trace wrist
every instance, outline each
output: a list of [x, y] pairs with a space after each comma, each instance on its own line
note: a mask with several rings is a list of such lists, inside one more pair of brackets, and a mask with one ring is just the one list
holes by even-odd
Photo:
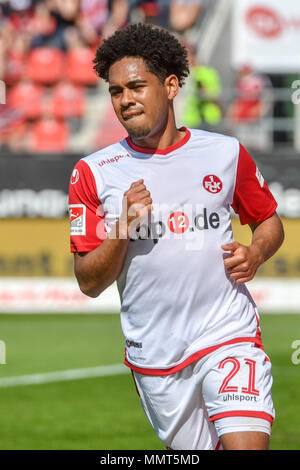
[[108, 235], [108, 238], [111, 239], [122, 239], [126, 240], [127, 238], [129, 241], [129, 236], [127, 223], [120, 218], [113, 226], [111, 230]]
[[264, 263], [266, 259], [265, 258], [264, 242], [263, 241], [258, 239], [259, 240], [254, 240], [250, 246], [251, 250], [254, 254], [259, 264], [260, 265]]

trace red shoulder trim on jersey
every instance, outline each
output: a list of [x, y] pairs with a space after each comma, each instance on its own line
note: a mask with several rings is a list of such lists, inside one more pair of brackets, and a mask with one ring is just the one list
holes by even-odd
[[212, 416], [208, 419], [212, 422], [226, 417], [243, 417], [243, 416], [247, 417], [251, 417], [260, 418], [268, 421], [272, 424], [274, 419], [273, 416], [268, 413], [259, 411], [258, 411], [239, 410], [241, 411], [230, 411], [216, 414]]
[[180, 130], [184, 130], [186, 133], [185, 135], [181, 140], [174, 144], [169, 146], [164, 149], [154, 148], [150, 148], [138, 146], [132, 142], [131, 138], [129, 137], [126, 138], [127, 144], [134, 150], [141, 153], [150, 154], [157, 154], [166, 155], [179, 148], [186, 144], [190, 138], [191, 134], [189, 130], [185, 127], [181, 127]]
[[69, 202], [70, 224], [70, 232], [71, 252], [87, 252], [91, 251], [101, 244], [106, 237], [106, 233], [103, 214], [101, 207], [101, 202], [98, 197], [97, 187], [94, 175], [90, 167], [84, 160], [80, 160], [76, 165], [72, 173], [69, 186]]
[[259, 348], [263, 349], [262, 343], [260, 337], [244, 337], [240, 338], [235, 338], [231, 340], [200, 350], [190, 356], [185, 360], [181, 363], [173, 367], [166, 369], [155, 369], [138, 367], [130, 363], [127, 358], [126, 349], [125, 352], [125, 365], [132, 369], [134, 371], [139, 373], [143, 375], [147, 375], [160, 376], [169, 375], [177, 372], [181, 370], [194, 362], [224, 346], [246, 342], [250, 343], [254, 343]]
[[233, 198], [232, 207], [237, 214], [239, 214], [241, 224], [259, 223], [271, 217], [275, 212], [277, 207], [277, 203], [258, 169], [255, 162], [245, 148], [240, 143], [240, 146], [237, 169], [235, 189]]

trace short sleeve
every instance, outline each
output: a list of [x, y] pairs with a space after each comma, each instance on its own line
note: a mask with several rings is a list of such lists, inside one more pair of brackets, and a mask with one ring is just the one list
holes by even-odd
[[264, 221], [275, 213], [277, 207], [277, 203], [269, 189], [263, 177], [252, 158], [243, 146], [240, 143], [240, 148], [237, 169], [235, 187], [232, 207], [237, 214], [239, 215], [241, 224], [258, 223]]
[[69, 206], [70, 228], [70, 234], [71, 252], [86, 252], [91, 251], [100, 245], [106, 237], [103, 213], [101, 203], [98, 196], [96, 184], [94, 176], [88, 164], [81, 159], [74, 168], [70, 179], [69, 188]]

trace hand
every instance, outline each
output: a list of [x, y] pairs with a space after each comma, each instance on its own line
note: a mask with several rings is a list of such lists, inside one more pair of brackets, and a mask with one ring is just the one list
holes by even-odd
[[126, 226], [126, 232], [130, 237], [130, 232], [136, 229], [148, 215], [148, 214], [152, 209], [152, 200], [150, 192], [147, 189], [144, 183], [144, 179], [142, 179], [131, 184], [130, 188], [124, 193], [124, 197], [122, 203], [123, 210], [120, 219], [122, 222], [122, 224]]
[[256, 273], [258, 268], [264, 261], [263, 253], [261, 249], [258, 244], [253, 244], [249, 246], [242, 245], [238, 242], [233, 242], [228, 244], [220, 246], [225, 251], [231, 251], [231, 256], [230, 254], [224, 258], [224, 264], [226, 271], [231, 279], [235, 281], [238, 284], [244, 283], [252, 280]]

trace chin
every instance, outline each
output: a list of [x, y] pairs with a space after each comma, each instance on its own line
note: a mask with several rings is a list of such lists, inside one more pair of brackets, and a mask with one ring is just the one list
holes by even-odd
[[148, 127], [144, 127], [145, 126], [141, 127], [131, 128], [126, 128], [127, 131], [130, 137], [133, 138], [137, 139], [140, 138], [144, 138], [148, 136], [150, 134], [152, 129]]

